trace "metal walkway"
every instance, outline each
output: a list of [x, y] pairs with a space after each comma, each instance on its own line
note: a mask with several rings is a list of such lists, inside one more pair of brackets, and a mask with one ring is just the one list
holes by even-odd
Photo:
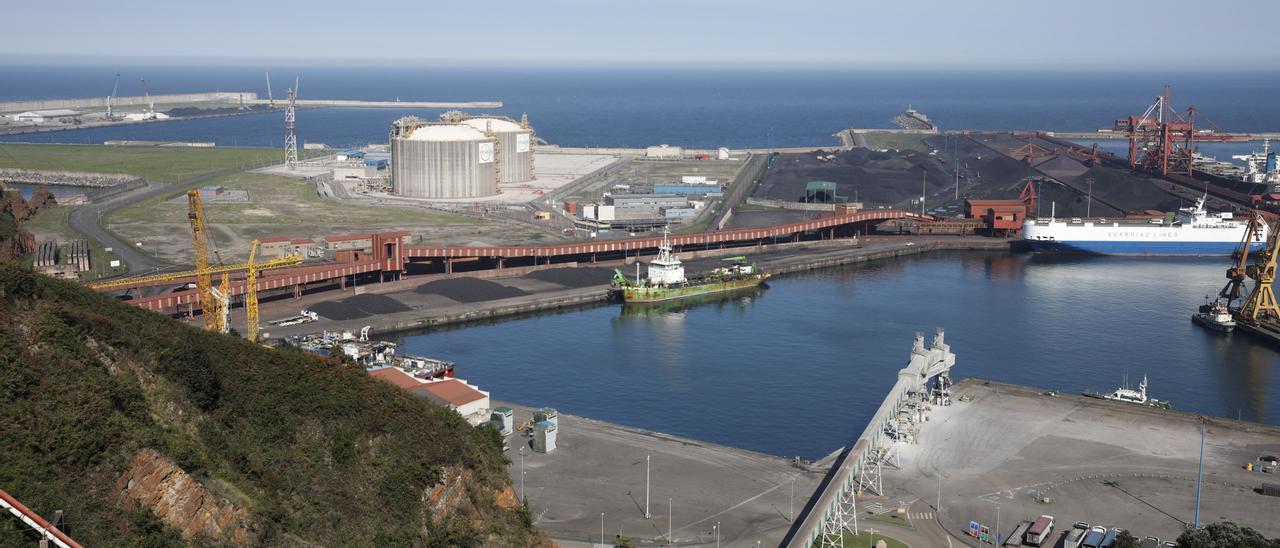
[[24, 505], [5, 491], [0, 488], [0, 507], [6, 510], [40, 535], [42, 543], [48, 541], [62, 548], [81, 548], [81, 545], [72, 539], [48, 521]]

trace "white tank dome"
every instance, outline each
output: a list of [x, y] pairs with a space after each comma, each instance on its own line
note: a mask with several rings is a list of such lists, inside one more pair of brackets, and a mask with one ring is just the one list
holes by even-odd
[[483, 132], [488, 128], [497, 133], [528, 131], [527, 129], [512, 121], [499, 118], [480, 117], [463, 120], [462, 124]]
[[485, 134], [481, 131], [465, 125], [425, 125], [414, 129], [406, 140], [417, 141], [476, 141], [489, 139]]

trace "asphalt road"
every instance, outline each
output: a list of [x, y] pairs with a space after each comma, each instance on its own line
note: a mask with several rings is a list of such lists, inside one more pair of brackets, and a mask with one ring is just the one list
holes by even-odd
[[142, 253], [129, 243], [123, 242], [102, 228], [100, 222], [102, 216], [111, 211], [140, 200], [146, 199], [161, 193], [171, 188], [167, 185], [148, 181], [145, 187], [111, 197], [99, 203], [93, 203], [75, 209], [69, 215], [68, 222], [71, 228], [98, 242], [119, 256], [125, 263], [128, 275], [135, 275], [149, 273], [168, 265]]

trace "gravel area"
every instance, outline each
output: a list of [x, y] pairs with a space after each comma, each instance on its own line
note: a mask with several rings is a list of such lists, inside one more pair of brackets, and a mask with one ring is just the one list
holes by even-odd
[[440, 280], [422, 285], [413, 290], [419, 294], [433, 294], [440, 295], [461, 303], [472, 303], [516, 297], [528, 294], [526, 291], [487, 280], [465, 277]]
[[560, 268], [534, 271], [524, 276], [525, 277], [555, 284], [570, 288], [578, 288], [610, 284], [614, 269], [598, 267], [582, 267], [580, 268]]
[[310, 307], [310, 310], [327, 319], [338, 321], [364, 318], [376, 315], [386, 314], [409, 311], [410, 307], [391, 297], [375, 294], [363, 294], [339, 300], [319, 303]]

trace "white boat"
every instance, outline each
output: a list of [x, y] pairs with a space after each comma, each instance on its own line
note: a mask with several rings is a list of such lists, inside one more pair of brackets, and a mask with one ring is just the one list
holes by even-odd
[[[1198, 199], [1194, 207], [1181, 208], [1171, 220], [1120, 221], [1101, 219], [1079, 219], [1059, 220], [1052, 217], [1048, 219], [1033, 219], [1023, 222], [1023, 240], [1035, 251], [1084, 253], [1106, 255], [1171, 256], [1230, 256], [1239, 248], [1248, 230], [1248, 218], [1235, 219], [1231, 213], [1210, 213], [1205, 210], [1206, 196]], [[1268, 228], [1264, 225], [1250, 244], [1253, 251], [1265, 247]]]
[[1197, 313], [1192, 315], [1192, 321], [1210, 330], [1226, 333], [1231, 332], [1237, 324], [1228, 307], [1219, 300], [1215, 300], [1200, 307]]
[[1148, 397], [1147, 392], [1147, 377], [1144, 375], [1141, 383], [1137, 389], [1131, 389], [1126, 386], [1117, 389], [1111, 393], [1107, 394], [1103, 394], [1089, 391], [1084, 391], [1082, 394], [1088, 397], [1098, 398], [1166, 409], [1170, 408], [1169, 402]]

